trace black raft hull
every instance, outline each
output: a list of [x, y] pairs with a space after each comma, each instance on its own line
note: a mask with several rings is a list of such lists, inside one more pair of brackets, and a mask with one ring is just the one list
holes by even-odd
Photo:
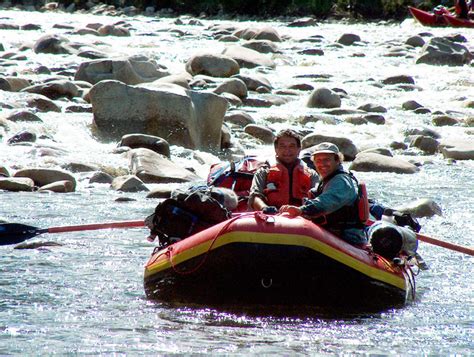
[[230, 220], [154, 253], [145, 268], [145, 291], [149, 298], [170, 302], [181, 302], [205, 304], [259, 304], [357, 306], [364, 308], [401, 306], [411, 299], [414, 293], [414, 281], [410, 269], [398, 266], [368, 251], [350, 245], [303, 218], [270, 217], [252, 214]]

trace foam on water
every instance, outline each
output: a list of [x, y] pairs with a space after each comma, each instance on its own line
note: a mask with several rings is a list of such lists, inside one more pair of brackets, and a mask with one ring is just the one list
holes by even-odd
[[[146, 300], [143, 289], [143, 266], [154, 246], [145, 240], [147, 230], [128, 229], [42, 235], [35, 239], [59, 242], [65, 245], [35, 250], [15, 250], [8, 246], [0, 246], [0, 354], [27, 355], [50, 354], [190, 354], [201, 353], [224, 354], [279, 354], [471, 355], [474, 348], [473, 258], [421, 242], [420, 252], [432, 269], [419, 275], [417, 302], [404, 308], [369, 314], [352, 314], [296, 308], [287, 314], [256, 307], [250, 311], [221, 311], [205, 307], [167, 305]], [[205, 29], [214, 23], [239, 27], [270, 25], [288, 39], [279, 44], [281, 53], [271, 55], [278, 64], [276, 71], [261, 69], [275, 88], [284, 88], [297, 82], [343, 89], [349, 94], [343, 101], [343, 108], [354, 108], [367, 103], [377, 103], [387, 108], [385, 125], [327, 125], [320, 122], [301, 125], [298, 120], [303, 116], [323, 112], [305, 107], [308, 92], [283, 106], [253, 110], [251, 114], [257, 121], [276, 130], [289, 126], [304, 130], [348, 137], [359, 147], [387, 146], [394, 140], [403, 141], [405, 129], [423, 126], [432, 127], [430, 114], [415, 114], [401, 109], [402, 102], [412, 99], [433, 110], [447, 111], [459, 119], [474, 115], [474, 111], [462, 105], [462, 98], [473, 98], [474, 66], [458, 67], [415, 65], [418, 49], [409, 50], [406, 57], [386, 57], [387, 53], [413, 35], [427, 30], [408, 20], [400, 24], [372, 24], [322, 23], [318, 27], [292, 28], [277, 22], [239, 22], [203, 20], [204, 26], [174, 25], [174, 19], [141, 17], [122, 19], [131, 24], [133, 36], [124, 38], [71, 35], [70, 30], [53, 28], [54, 24], [71, 24], [77, 29], [94, 22], [112, 24], [123, 18], [77, 14], [0, 11], [1, 21], [22, 25], [29, 23], [41, 24], [42, 31], [0, 30], [0, 41], [7, 51], [14, 51], [24, 43], [32, 43], [45, 33], [62, 33], [72, 41], [94, 43], [103, 51], [115, 56], [146, 55], [167, 66], [170, 72], [179, 74], [190, 56], [199, 50], [221, 51], [226, 45], [211, 39]], [[368, 185], [369, 195], [389, 205], [397, 206], [418, 198], [432, 198], [442, 207], [443, 216], [421, 219], [424, 234], [471, 247], [474, 234], [474, 163], [470, 161], [449, 162], [439, 155], [403, 157], [425, 162], [419, 173], [412, 175], [381, 173], [355, 173]], [[8, 131], [0, 127], [0, 163], [13, 169], [34, 166], [58, 167], [71, 160], [125, 171], [128, 166], [128, 156], [114, 153], [116, 142], [99, 142], [91, 131], [92, 113], [52, 113], [37, 113], [44, 123], [10, 123]], [[144, 193], [126, 193], [135, 201], [115, 202], [125, 195], [111, 190], [106, 184], [91, 186], [79, 177], [78, 191], [70, 194], [0, 193], [0, 217], [9, 221], [44, 227], [111, 221], [142, 219], [152, 212], [157, 201], [144, 198]], [[27, 60], [14, 67], [2, 67], [4, 76], [18, 70], [20, 76], [37, 80], [50, 77], [32, 74], [39, 65], [68, 68], [85, 60], [76, 56], [35, 54], [27, 50]], [[387, 77], [401, 74], [411, 75], [420, 89], [406, 92], [379, 87], [373, 84]], [[191, 150], [172, 146], [173, 160], [185, 167], [193, 167], [203, 179], [210, 165], [198, 161]], [[5, 140], [24, 128], [44, 136], [34, 144], [9, 146]], [[358, 33], [365, 44], [338, 48], [331, 45], [344, 33]], [[436, 128], [445, 140], [465, 138], [469, 129], [460, 126]], [[272, 147], [244, 141], [249, 153], [272, 154]], [[323, 48], [324, 56], [305, 56], [297, 54], [297, 49]], [[310, 80], [294, 77], [303, 74], [329, 74], [329, 79]], [[313, 35], [323, 35], [322, 45], [298, 41]], [[435, 35], [448, 35], [459, 31], [451, 29], [427, 29]], [[19, 95], [0, 91], [0, 101], [7, 102]], [[464, 31], [468, 47], [473, 48], [474, 32]], [[186, 36], [170, 32], [169, 28], [180, 28]], [[2, 107], [2, 116], [12, 111]], [[56, 101], [63, 107], [71, 103]]]

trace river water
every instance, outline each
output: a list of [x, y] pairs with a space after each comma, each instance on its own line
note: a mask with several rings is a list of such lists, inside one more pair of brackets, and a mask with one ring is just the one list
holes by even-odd
[[[136, 228], [42, 235], [34, 240], [57, 242], [63, 246], [23, 250], [0, 245], [0, 355], [87, 354], [233, 354], [324, 355], [328, 354], [361, 355], [474, 355], [474, 270], [472, 257], [421, 242], [419, 251], [431, 268], [417, 276], [417, 300], [408, 306], [374, 313], [327, 311], [304, 307], [286, 311], [255, 306], [250, 309], [222, 310], [204, 306], [179, 306], [146, 300], [143, 288], [143, 267], [154, 246], [145, 240], [148, 231]], [[256, 120], [277, 130], [285, 126], [350, 137], [358, 147], [387, 146], [394, 140], [403, 141], [404, 129], [425, 126], [440, 132], [444, 139], [472, 139], [472, 129], [460, 126], [433, 128], [428, 114], [418, 115], [401, 110], [401, 103], [413, 98], [432, 110], [448, 111], [458, 118], [473, 116], [474, 110], [462, 105], [464, 98], [474, 99], [474, 67], [437, 67], [413, 64], [419, 49], [410, 50], [404, 57], [383, 56], [392, 48], [399, 46], [410, 36], [428, 30], [407, 19], [403, 24], [368, 24], [322, 23], [317, 27], [296, 29], [277, 22], [267, 23], [289, 38], [280, 44], [282, 55], [274, 55], [278, 69], [263, 73], [277, 89], [298, 82], [294, 76], [302, 74], [329, 74], [329, 79], [312, 84], [345, 89], [349, 94], [342, 107], [353, 108], [372, 101], [388, 108], [386, 125], [310, 124], [303, 127], [295, 120], [300, 116], [319, 112], [304, 106], [305, 95], [283, 106], [250, 111]], [[437, 156], [406, 155], [405, 159], [415, 159], [423, 163], [419, 173], [412, 175], [377, 173], [355, 173], [367, 182], [369, 195], [389, 205], [396, 206], [421, 198], [431, 198], [442, 207], [443, 215], [420, 219], [424, 234], [471, 247], [474, 235], [474, 164], [472, 160], [452, 162]], [[0, 163], [12, 169], [37, 165], [55, 167], [69, 161], [78, 161], [126, 170], [127, 158], [112, 153], [116, 143], [98, 143], [90, 132], [92, 114], [38, 113], [44, 123], [14, 123], [0, 141]], [[64, 194], [0, 192], [0, 217], [6, 221], [30, 224], [41, 228], [99, 222], [142, 219], [152, 212], [157, 202], [144, 197], [144, 193], [118, 193], [103, 185], [90, 185], [78, 175], [79, 184], [76, 193]], [[262, 27], [262, 23], [203, 20], [205, 27], [179, 26], [187, 35], [180, 37], [167, 29], [176, 27], [173, 19], [137, 17], [123, 19], [132, 25], [132, 36], [127, 38], [99, 38], [111, 54], [145, 54], [157, 59], [174, 73], [181, 71], [187, 58], [199, 49], [210, 47], [217, 52], [225, 44], [210, 39], [204, 28], [215, 23]], [[67, 33], [62, 29], [53, 28], [53, 24], [71, 24], [76, 28], [92, 22], [113, 23], [123, 18], [73, 14], [0, 11], [2, 22], [21, 25], [32, 23], [41, 25], [42, 31], [0, 30], [0, 41], [7, 51], [15, 51], [23, 43], [35, 40], [45, 33]], [[26, 61], [19, 61], [13, 67], [1, 65], [2, 74], [10, 75], [15, 71], [21, 76], [38, 80], [28, 69], [42, 65], [67, 68], [84, 60], [74, 56], [37, 55], [28, 50]], [[407, 92], [383, 89], [370, 83], [399, 73], [413, 76], [420, 90]], [[5, 139], [21, 129], [35, 130], [55, 138], [32, 145], [8, 146]], [[296, 50], [310, 46], [298, 40], [312, 35], [322, 35], [323, 57], [298, 56]], [[181, 148], [172, 147], [173, 159], [205, 176], [208, 167], [197, 162]], [[344, 33], [358, 33], [366, 44], [357, 47], [339, 48], [332, 45]], [[474, 30], [428, 29], [434, 36], [463, 32], [472, 51], [474, 45]], [[249, 152], [271, 153], [272, 147], [246, 142]], [[65, 34], [72, 40], [91, 43], [98, 38]], [[59, 156], [44, 155], [47, 145], [61, 150]], [[0, 91], [2, 101], [8, 101], [13, 94]], [[134, 200], [118, 202], [124, 196]], [[2, 108], [2, 115], [10, 110]]]

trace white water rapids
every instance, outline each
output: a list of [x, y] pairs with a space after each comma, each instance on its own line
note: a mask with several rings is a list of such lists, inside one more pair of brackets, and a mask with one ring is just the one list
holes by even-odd
[[[142, 229], [44, 235], [41, 239], [65, 244], [45, 250], [13, 250], [11, 246], [0, 246], [0, 355], [74, 354], [235, 354], [322, 355], [331, 354], [370, 355], [471, 355], [474, 350], [474, 292], [472, 280], [474, 270], [472, 257], [422, 243], [419, 251], [431, 268], [417, 277], [418, 293], [416, 304], [372, 315], [336, 316], [316, 311], [301, 311], [295, 316], [265, 316], [217, 311], [203, 307], [176, 307], [145, 300], [143, 288], [143, 266], [154, 247], [144, 239], [148, 233]], [[460, 120], [474, 116], [474, 109], [464, 106], [468, 100], [474, 100], [474, 66], [452, 67], [414, 64], [420, 48], [407, 49], [403, 44], [411, 36], [425, 31], [440, 37], [461, 32], [467, 39], [466, 46], [474, 52], [474, 29], [424, 28], [409, 19], [401, 23], [370, 23], [322, 22], [316, 27], [290, 28], [283, 22], [245, 22], [203, 19], [204, 26], [174, 25], [174, 18], [134, 17], [121, 18], [83, 14], [47, 13], [1, 10], [0, 22], [19, 25], [39, 24], [41, 31], [0, 30], [0, 42], [8, 52], [26, 56], [26, 60], [0, 62], [1, 75], [27, 78], [38, 82], [55, 76], [34, 74], [34, 69], [42, 65], [52, 69], [74, 70], [85, 59], [72, 55], [49, 55], [17, 50], [24, 44], [31, 44], [46, 33], [60, 33], [72, 41], [94, 44], [112, 56], [142, 54], [154, 59], [174, 73], [179, 73], [190, 56], [203, 49], [219, 52], [227, 45], [211, 38], [208, 25], [227, 24], [239, 27], [273, 26], [285, 40], [277, 45], [282, 53], [273, 55], [277, 68], [259, 73], [267, 78], [276, 90], [297, 83], [310, 83], [316, 87], [341, 88], [348, 93], [341, 107], [354, 109], [368, 102], [387, 107], [386, 125], [369, 124], [358, 126], [343, 122], [333, 126], [319, 122], [302, 125], [296, 120], [306, 115], [322, 113], [320, 109], [309, 109], [304, 105], [310, 92], [304, 92], [286, 105], [268, 108], [245, 108], [257, 122], [276, 130], [289, 126], [301, 130], [348, 137], [361, 149], [380, 146], [388, 147], [392, 141], [404, 141], [406, 129], [425, 126], [440, 133], [443, 140], [473, 140], [473, 129], [462, 125], [433, 127], [431, 114], [417, 114], [401, 109], [402, 102], [413, 99], [433, 111], [441, 110]], [[396, 152], [402, 158], [423, 163], [419, 172], [413, 175], [355, 172], [356, 176], [367, 182], [369, 195], [388, 205], [397, 206], [419, 198], [431, 198], [443, 208], [443, 216], [421, 219], [423, 233], [462, 245], [472, 246], [474, 235], [474, 161], [449, 161], [440, 154], [425, 156], [412, 149], [408, 153]], [[67, 162], [81, 162], [126, 171], [129, 165], [126, 156], [114, 153], [115, 143], [98, 142], [90, 131], [92, 113], [37, 113], [44, 123], [14, 122], [0, 128], [0, 164], [13, 171], [26, 167], [58, 167]], [[157, 202], [146, 198], [144, 193], [121, 194], [102, 184], [91, 186], [83, 175], [78, 175], [77, 192], [69, 194], [52, 194], [0, 192], [0, 219], [42, 227], [111, 221], [141, 219], [152, 212]], [[103, 37], [71, 35], [70, 30], [54, 28], [54, 24], [67, 24], [79, 29], [90, 23], [113, 24], [120, 19], [131, 25], [131, 37]], [[412, 76], [420, 90], [404, 91], [373, 85], [385, 78], [401, 74]], [[194, 160], [188, 150], [172, 146], [172, 160], [186, 167], [193, 167], [204, 179], [210, 167]], [[7, 138], [24, 129], [34, 131], [40, 139], [33, 145], [6, 145]], [[249, 152], [272, 153], [272, 148], [243, 137], [241, 131], [234, 127], [234, 140], [239, 140]], [[359, 34], [363, 42], [358, 46], [333, 46], [343, 33]], [[0, 103], [21, 103], [22, 97], [16, 93], [0, 91]], [[297, 55], [299, 49], [323, 48], [324, 56]], [[299, 41], [315, 34], [324, 37], [319, 45]], [[407, 55], [399, 57], [385, 56], [396, 47], [404, 47]], [[327, 79], [294, 78], [309, 74], [328, 75]], [[3, 104], [0, 116], [7, 116], [13, 109]], [[115, 198], [129, 196], [135, 201], [117, 203]], [[242, 70], [243, 73], [255, 74], [257, 70]], [[62, 107], [72, 103], [58, 100]], [[169, 29], [185, 31], [183, 36]], [[54, 156], [46, 147], [54, 148]]]

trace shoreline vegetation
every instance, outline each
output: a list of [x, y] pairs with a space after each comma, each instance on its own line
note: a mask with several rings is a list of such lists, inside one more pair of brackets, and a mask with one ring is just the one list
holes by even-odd
[[76, 12], [102, 14], [120, 16], [146, 15], [151, 16], [179, 16], [184, 14], [203, 17], [218, 17], [224, 19], [243, 19], [247, 20], [268, 19], [282, 17], [307, 16], [322, 19], [340, 19], [344, 18], [354, 20], [402, 20], [409, 16], [408, 6], [414, 6], [426, 10], [432, 10], [436, 5], [452, 6], [455, 0], [315, 0], [196, 0], [192, 1], [186, 0], [107, 0], [103, 1], [93, 0], [63, 0], [50, 2], [31, 0], [9, 0], [0, 2], [0, 9], [9, 9], [13, 8], [30, 11], [47, 11], [56, 10], [68, 12]]

